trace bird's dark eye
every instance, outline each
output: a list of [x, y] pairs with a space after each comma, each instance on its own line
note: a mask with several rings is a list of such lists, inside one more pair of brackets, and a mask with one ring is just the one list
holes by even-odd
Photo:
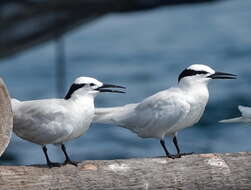
[[94, 83], [90, 83], [90, 86], [95, 86], [95, 84]]

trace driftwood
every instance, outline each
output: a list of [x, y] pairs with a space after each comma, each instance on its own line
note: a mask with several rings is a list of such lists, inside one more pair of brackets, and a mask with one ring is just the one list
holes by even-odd
[[32, 47], [33, 46], [59, 37], [66, 32], [80, 25], [93, 20], [108, 13], [117, 12], [122, 12], [137, 11], [155, 8], [161, 6], [169, 6], [185, 4], [212, 2], [217, 2], [222, 0], [70, 0], [39, 0], [41, 1], [33, 0], [0, 0], [0, 58], [3, 58]]
[[13, 116], [12, 114], [10, 100], [8, 92], [6, 87], [2, 79], [0, 77], [0, 156], [2, 155], [9, 143], [11, 137], [13, 124]]
[[96, 189], [109, 190], [114, 189], [118, 190], [135, 189], [205, 189], [251, 189], [251, 153], [229, 153], [225, 154], [206, 154], [186, 156], [179, 159], [159, 158], [130, 159], [126, 160], [94, 161], [85, 161], [81, 163], [77, 167], [70, 165], [50, 169], [45, 166], [0, 166], [0, 190], [17, 190], [23, 189], [28, 190], [61, 189], [70, 189], [74, 190], [85, 189], [92, 190]]

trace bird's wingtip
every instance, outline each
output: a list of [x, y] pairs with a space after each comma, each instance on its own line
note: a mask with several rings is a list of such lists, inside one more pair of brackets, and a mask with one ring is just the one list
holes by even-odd
[[233, 123], [244, 122], [244, 121], [243, 117], [238, 117], [236, 118], [227, 119], [223, 120], [220, 120], [219, 123]]
[[219, 123], [227, 123], [229, 121], [226, 119], [225, 120], [221, 120], [217, 122]]

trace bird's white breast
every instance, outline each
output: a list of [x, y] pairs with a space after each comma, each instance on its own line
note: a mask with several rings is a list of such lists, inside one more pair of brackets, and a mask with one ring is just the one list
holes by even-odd
[[200, 87], [188, 89], [190, 90], [188, 91], [183, 91], [184, 94], [183, 95], [186, 102], [190, 105], [190, 109], [185, 118], [176, 123], [168, 133], [167, 135], [170, 134], [172, 134], [184, 128], [192, 126], [198, 122], [202, 116], [204, 112], [206, 105], [208, 101], [209, 95], [208, 91], [207, 86], [198, 86]]
[[93, 118], [94, 112], [94, 104], [93, 99], [85, 98], [84, 99], [76, 100], [50, 99], [20, 102], [19, 104], [12, 104], [14, 115], [14, 131], [19, 137], [37, 144], [56, 144], [71, 140], [78, 137], [84, 133], [88, 129], [91, 122]]
[[70, 117], [71, 123], [75, 123], [72, 126], [73, 129], [71, 134], [67, 138], [67, 140], [70, 140], [76, 138], [80, 136], [87, 131], [93, 119], [94, 115], [94, 106], [93, 101], [87, 101], [84, 103], [80, 105], [76, 104], [73, 105], [71, 110], [72, 110]]

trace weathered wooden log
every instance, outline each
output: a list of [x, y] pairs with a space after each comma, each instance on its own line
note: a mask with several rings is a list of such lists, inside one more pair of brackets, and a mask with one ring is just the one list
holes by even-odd
[[2, 79], [0, 77], [0, 156], [2, 155], [9, 143], [11, 137], [13, 125], [13, 116], [11, 108], [10, 99], [7, 89]]
[[45, 166], [0, 166], [0, 190], [12, 190], [23, 189], [28, 190], [61, 189], [70, 189], [75, 190], [86, 189], [90, 190], [99, 189], [106, 190], [117, 189], [169, 189], [226, 189], [251, 189], [251, 153], [229, 153], [225, 154], [206, 154], [186, 156], [179, 159], [159, 158], [130, 159], [126, 160], [94, 161], [85, 161], [81, 163], [77, 167], [70, 165], [50, 169]]
[[32, 47], [32, 46], [54, 39], [76, 27], [111, 12], [123, 12], [136, 11], [150, 9], [162, 6], [169, 6], [185, 4], [212, 2], [218, 2], [222, 0], [70, 0], [39, 0], [41, 1], [33, 0], [0, 0], [0, 58], [3, 58]]

